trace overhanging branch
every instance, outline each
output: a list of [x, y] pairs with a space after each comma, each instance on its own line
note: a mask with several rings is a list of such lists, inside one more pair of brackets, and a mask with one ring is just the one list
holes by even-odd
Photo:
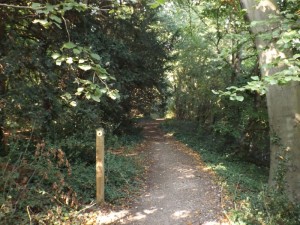
[[7, 4], [0, 3], [0, 7], [8, 7], [13, 8], [24, 9], [37, 10], [44, 9], [47, 7], [41, 7], [35, 8], [28, 6], [11, 5]]

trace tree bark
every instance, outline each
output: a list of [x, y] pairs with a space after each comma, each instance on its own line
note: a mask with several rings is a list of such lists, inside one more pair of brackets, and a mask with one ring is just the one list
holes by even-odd
[[[267, 101], [270, 128], [271, 144], [271, 158], [269, 184], [272, 187], [278, 187], [279, 184], [284, 184], [284, 188], [290, 199], [296, 202], [300, 202], [300, 93], [299, 82], [292, 82], [284, 86], [272, 85], [268, 86]], [[274, 0], [263, 0], [259, 1], [253, 0], [240, 0], [242, 7], [247, 10], [247, 16], [250, 22], [255, 21], [265, 21], [266, 23], [255, 26], [251, 28], [252, 33], [256, 35], [256, 39], [255, 43], [259, 54], [259, 63], [262, 76], [271, 76], [275, 73], [285, 68], [281, 66], [270, 68], [264, 66], [278, 57], [285, 57], [289, 55], [289, 52], [280, 52], [275, 45], [275, 41], [269, 41], [262, 39], [258, 34], [269, 33], [280, 24], [270, 20], [270, 15], [278, 15], [278, 7]], [[282, 178], [279, 174], [283, 174]]]

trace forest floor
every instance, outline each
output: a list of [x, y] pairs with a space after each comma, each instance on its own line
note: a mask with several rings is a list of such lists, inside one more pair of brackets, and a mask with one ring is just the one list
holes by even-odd
[[224, 204], [221, 187], [217, 186], [216, 177], [205, 165], [198, 154], [180, 142], [176, 141], [172, 136], [164, 133], [159, 128], [160, 120], [140, 122], [140, 124], [144, 129], [144, 135], [146, 139], [143, 151], [145, 154], [147, 165], [147, 172], [145, 177], [146, 185], [140, 196], [136, 198], [128, 209], [123, 209], [107, 212], [97, 216], [97, 224], [115, 224], [138, 225], [151, 225], [155, 224], [164, 225], [200, 225], [198, 224], [208, 225], [227, 224], [222, 212]]

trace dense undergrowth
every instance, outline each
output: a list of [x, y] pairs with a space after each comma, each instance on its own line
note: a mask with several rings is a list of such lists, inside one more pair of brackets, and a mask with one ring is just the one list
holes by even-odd
[[203, 160], [209, 168], [216, 172], [220, 180], [221, 184], [225, 189], [232, 202], [225, 210], [233, 224], [261, 224], [276, 225], [280, 224], [289, 225], [295, 225], [300, 224], [300, 207], [288, 201], [286, 196], [282, 192], [280, 188], [271, 190], [267, 188], [268, 172], [268, 168], [256, 165], [252, 163], [244, 161], [245, 159], [240, 158], [225, 149], [231, 146], [224, 145], [224, 139], [208, 133], [194, 122], [171, 120], [167, 120], [162, 126], [165, 131], [173, 134], [176, 138], [189, 146], [196, 151], [200, 153]]
[[[11, 150], [9, 155], [0, 158], [1, 173], [0, 186], [0, 224], [85, 224], [85, 218], [79, 219], [78, 215], [85, 206], [93, 205], [95, 198], [95, 165], [93, 162], [95, 158], [88, 160], [80, 158], [76, 160], [59, 148], [54, 148], [44, 142], [35, 145], [34, 153], [31, 149], [25, 149], [20, 153], [18, 143]], [[135, 154], [129, 154], [134, 151], [134, 147], [142, 140], [139, 129], [132, 128], [131, 134], [116, 135], [110, 134], [106, 134], [105, 174], [106, 178], [105, 191], [105, 199], [107, 203], [118, 204], [131, 196], [138, 188], [140, 183], [138, 178], [142, 171], [140, 164], [139, 157]], [[27, 148], [32, 144], [29, 142]]]
[[167, 85], [164, 74], [167, 69], [166, 65], [173, 40], [172, 34], [166, 36], [168, 31], [160, 26], [157, 14], [158, 9], [151, 9], [146, 1], [85, 1], [63, 0], [18, 1], [8, 0], [0, 6], [0, 167], [0, 224], [86, 224], [78, 219], [79, 213], [88, 206], [93, 205], [95, 197], [95, 130], [101, 126], [105, 131], [106, 143], [106, 181], [105, 198], [108, 203], [119, 204], [137, 189], [139, 181], [137, 176], [141, 170], [138, 157], [132, 153], [133, 147], [141, 141], [140, 130], [133, 127], [132, 116], [149, 113], [154, 108], [162, 112], [165, 106]]

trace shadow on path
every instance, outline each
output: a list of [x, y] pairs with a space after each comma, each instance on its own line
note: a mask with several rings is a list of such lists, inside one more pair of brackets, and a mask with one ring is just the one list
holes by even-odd
[[[112, 224], [142, 225], [177, 225], [181, 224], [194, 225], [203, 224], [207, 225], [220, 224], [226, 224], [220, 222], [222, 218], [222, 210], [220, 200], [220, 192], [219, 188], [213, 181], [212, 174], [206, 170], [198, 155], [181, 143], [176, 141], [171, 137], [163, 133], [159, 128], [160, 120], [141, 122], [141, 126], [143, 126], [147, 144], [146, 149], [150, 167], [147, 179], [148, 183], [148, 188], [136, 201], [132, 209], [116, 212], [115, 216], [119, 220]], [[99, 224], [105, 224], [104, 220], [100, 218]]]

